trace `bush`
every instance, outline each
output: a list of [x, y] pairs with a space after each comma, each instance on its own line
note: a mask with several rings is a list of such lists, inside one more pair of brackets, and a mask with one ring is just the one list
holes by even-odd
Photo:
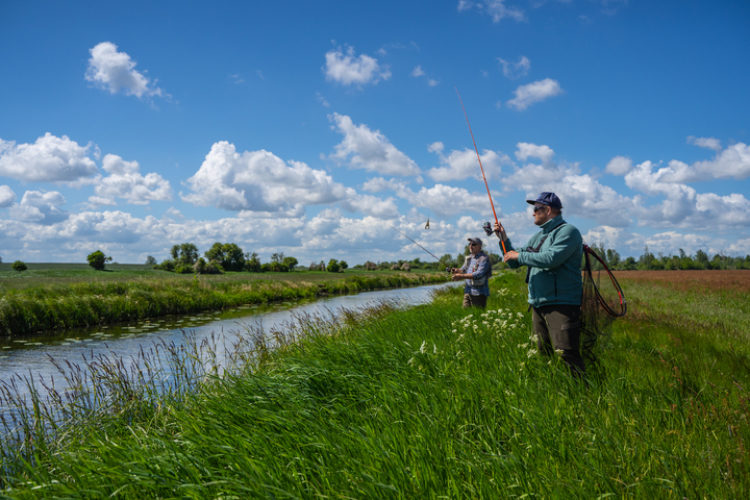
[[87, 256], [87, 260], [90, 266], [97, 270], [104, 270], [105, 266], [105, 263], [111, 261], [112, 257], [105, 256], [105, 254], [99, 250], [93, 252]]
[[21, 272], [27, 270], [27, 266], [23, 261], [17, 260], [12, 263], [12, 269], [16, 271]]

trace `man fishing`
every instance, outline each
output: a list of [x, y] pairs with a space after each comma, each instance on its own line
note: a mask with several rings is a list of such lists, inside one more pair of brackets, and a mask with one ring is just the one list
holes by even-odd
[[489, 291], [488, 281], [492, 271], [489, 257], [482, 249], [482, 240], [478, 238], [468, 238], [469, 244], [470, 254], [466, 257], [464, 265], [458, 269], [452, 267], [451, 272], [453, 281], [464, 279], [465, 283], [463, 305], [464, 308], [473, 307], [485, 308]]
[[575, 376], [581, 376], [585, 370], [580, 348], [582, 284], [581, 267], [583, 248], [582, 237], [578, 229], [562, 219], [562, 203], [554, 192], [542, 192], [535, 200], [525, 200], [534, 206], [533, 212], [534, 224], [542, 229], [531, 238], [523, 250], [514, 250], [501, 223], [497, 220], [493, 229], [507, 250], [502, 259], [512, 268], [527, 265], [528, 301], [533, 311], [533, 330], [536, 336], [539, 352], [549, 356], [558, 351]]

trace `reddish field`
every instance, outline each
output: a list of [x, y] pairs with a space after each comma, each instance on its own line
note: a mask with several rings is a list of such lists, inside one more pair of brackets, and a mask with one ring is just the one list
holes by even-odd
[[625, 282], [631, 281], [636, 282], [650, 282], [683, 290], [695, 290], [703, 288], [713, 290], [733, 290], [746, 293], [750, 292], [750, 270], [688, 270], [684, 271], [615, 271], [614, 273], [618, 281]]

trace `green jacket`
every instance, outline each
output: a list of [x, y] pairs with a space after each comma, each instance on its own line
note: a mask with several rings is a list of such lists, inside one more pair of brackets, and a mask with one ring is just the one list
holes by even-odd
[[[581, 266], [583, 247], [582, 237], [577, 227], [565, 222], [559, 215], [540, 226], [542, 230], [530, 238], [524, 249], [518, 251], [519, 259], [507, 262], [512, 269], [524, 265], [529, 267], [528, 281], [528, 302], [535, 308], [548, 305], [581, 305], [582, 283]], [[508, 239], [506, 248], [513, 250], [512, 245]]]

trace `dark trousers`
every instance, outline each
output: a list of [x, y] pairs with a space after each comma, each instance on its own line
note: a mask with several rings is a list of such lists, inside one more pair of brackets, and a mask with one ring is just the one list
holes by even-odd
[[464, 308], [473, 307], [486, 308], [487, 296], [483, 295], [472, 295], [468, 293], [464, 293], [463, 306]]
[[581, 315], [581, 307], [574, 305], [551, 305], [533, 308], [532, 320], [534, 332], [537, 336], [537, 343], [539, 351], [545, 355], [553, 355], [555, 351], [560, 351], [562, 359], [568, 364], [572, 373], [578, 377], [584, 373], [584, 364], [580, 349]]

